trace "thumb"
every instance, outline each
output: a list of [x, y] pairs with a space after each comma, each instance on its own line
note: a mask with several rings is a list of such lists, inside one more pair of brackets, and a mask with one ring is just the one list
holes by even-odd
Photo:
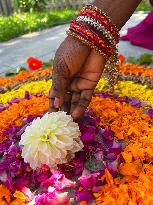
[[52, 83], [52, 87], [49, 94], [49, 108], [51, 112], [56, 111], [61, 107], [63, 106], [64, 100], [65, 97], [68, 90], [69, 80], [70, 73], [67, 65], [63, 57], [59, 58], [61, 59], [57, 58], [56, 59], [53, 68]]

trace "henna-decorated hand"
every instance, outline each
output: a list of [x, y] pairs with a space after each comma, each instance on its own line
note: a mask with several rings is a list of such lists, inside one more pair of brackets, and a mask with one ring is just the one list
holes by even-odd
[[74, 119], [77, 120], [82, 116], [89, 104], [91, 100], [93, 92], [100, 78], [105, 64], [105, 60], [101, 55], [80, 43], [79, 41], [71, 37], [67, 37], [61, 45], [57, 51], [55, 57], [55, 61], [53, 71], [53, 85], [50, 91], [49, 97], [50, 101], [50, 112], [57, 111], [60, 109], [67, 112], [71, 114]]

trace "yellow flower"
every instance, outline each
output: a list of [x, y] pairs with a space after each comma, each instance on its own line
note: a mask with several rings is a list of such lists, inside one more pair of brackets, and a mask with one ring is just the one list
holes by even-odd
[[26, 203], [26, 197], [22, 192], [18, 191], [17, 191], [12, 195], [15, 197], [15, 201], [14, 199], [10, 204], [11, 205], [26, 205], [25, 201]]
[[12, 98], [20, 98], [24, 97], [25, 91], [29, 91], [31, 95], [32, 94], [33, 95], [43, 93], [41, 94], [46, 94], [48, 93], [50, 88], [51, 88], [52, 82], [51, 80], [46, 81], [44, 80], [40, 80], [42, 81], [27, 83], [27, 84], [22, 86], [18, 89], [16, 90], [12, 90], [7, 92], [3, 94], [0, 94], [0, 104], [5, 104], [9, 102]]
[[122, 96], [130, 96], [138, 98], [144, 101], [146, 101], [150, 102], [153, 107], [153, 90], [149, 89], [146, 85], [143, 85], [137, 84], [131, 81], [119, 81], [117, 85], [115, 87], [115, 93], [117, 93]]
[[[119, 81], [117, 85], [115, 87], [114, 92], [120, 95], [121, 96], [129, 96], [138, 98], [142, 100], [142, 101], [146, 101], [150, 102], [150, 103], [153, 107], [153, 90], [146, 87], [148, 86], [144, 85], [137, 84], [132, 81]], [[105, 81], [106, 83], [105, 79], [101, 79], [98, 84], [96, 88], [99, 91], [104, 91]]]

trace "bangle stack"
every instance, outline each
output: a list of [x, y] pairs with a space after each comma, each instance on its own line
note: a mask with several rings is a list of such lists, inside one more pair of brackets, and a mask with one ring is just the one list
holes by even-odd
[[106, 65], [104, 71], [104, 72], [108, 79], [111, 87], [112, 88], [117, 81], [118, 75], [118, 65], [119, 67], [118, 51], [116, 47], [116, 45], [119, 41], [119, 33], [117, 27], [113, 24], [111, 20], [106, 14], [96, 7], [91, 5], [88, 5], [83, 8], [78, 15], [76, 19], [77, 20], [72, 21], [69, 29], [67, 32], [67, 34], [76, 38], [84, 44], [95, 50], [102, 55], [103, 55], [106, 60]]

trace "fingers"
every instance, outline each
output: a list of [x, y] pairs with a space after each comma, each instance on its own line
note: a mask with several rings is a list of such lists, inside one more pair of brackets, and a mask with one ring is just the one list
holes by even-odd
[[51, 90], [49, 92], [49, 112], [55, 112], [59, 110], [55, 108], [57, 106], [54, 106], [55, 97], [52, 87]]
[[66, 93], [63, 105], [61, 107], [61, 111], [67, 112], [69, 115], [71, 104], [72, 94], [68, 92], [69, 93]]
[[71, 112], [70, 112], [73, 118], [76, 120], [80, 119], [81, 117], [82, 116], [89, 105], [92, 98], [93, 92], [93, 90], [83, 90], [80, 95], [79, 93], [76, 94], [75, 92], [75, 96], [74, 94], [72, 98], [71, 108]]
[[49, 93], [49, 108], [50, 112], [58, 111], [61, 107], [63, 107], [65, 96], [66, 98], [69, 82], [69, 70], [65, 62], [64, 57], [63, 59], [61, 55], [60, 59], [59, 57], [55, 58], [55, 62], [53, 72], [52, 81], [53, 79], [52, 87]]
[[81, 93], [79, 92], [74, 92], [72, 96], [71, 105], [70, 113], [72, 114], [75, 109], [77, 106], [79, 102]]

